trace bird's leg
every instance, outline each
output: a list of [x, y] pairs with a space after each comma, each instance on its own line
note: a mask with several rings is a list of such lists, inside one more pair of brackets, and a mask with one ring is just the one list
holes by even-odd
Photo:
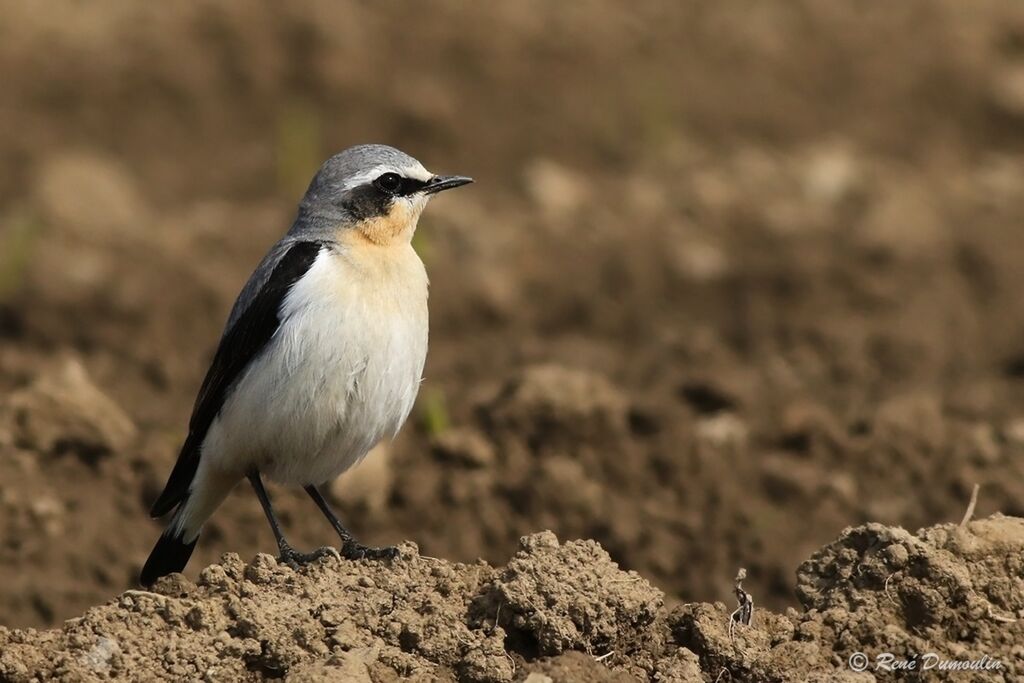
[[315, 485], [307, 485], [305, 489], [338, 534], [342, 542], [341, 555], [347, 559], [392, 559], [398, 556], [398, 549], [393, 546], [379, 548], [366, 546], [358, 542], [348, 530], [344, 527]]
[[253, 468], [247, 475], [264, 511], [276, 540], [279, 550], [279, 561], [290, 566], [295, 569], [302, 565], [313, 561], [333, 551], [325, 548], [308, 554], [299, 552], [292, 548], [285, 538], [273, 511], [269, 497], [263, 485], [259, 472]]

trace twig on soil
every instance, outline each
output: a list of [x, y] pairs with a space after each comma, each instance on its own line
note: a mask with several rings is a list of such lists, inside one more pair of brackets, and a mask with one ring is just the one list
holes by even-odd
[[507, 650], [503, 652], [505, 656], [509, 661], [512, 667], [512, 672], [514, 676], [517, 670], [517, 666], [514, 658], [509, 654]]
[[727, 668], [723, 668], [719, 673], [715, 680], [715, 683], [718, 683], [724, 674], [728, 674], [730, 682], [732, 679], [732, 674]]
[[495, 629], [498, 627], [499, 623], [501, 609], [503, 605], [503, 602], [501, 602], [498, 607], [496, 611], [496, 615], [494, 620], [494, 624], [492, 625], [491, 632], [493, 634]]
[[968, 507], [959, 526], [964, 527], [972, 518], [974, 514], [979, 492], [980, 486], [977, 482], [974, 486]]
[[989, 605], [987, 609], [987, 616], [992, 620], [1004, 623], [1015, 623], [1018, 619], [1010, 617], [997, 614], [994, 613], [991, 605]]
[[594, 657], [594, 662], [602, 662], [615, 654], [614, 650], [606, 653], [602, 655]]
[[889, 591], [890, 589], [889, 584], [891, 580], [898, 572], [893, 572], [887, 576], [884, 585], [884, 591], [888, 599], [894, 604], [898, 604], [895, 598], [893, 598]]
[[[496, 612], [495, 619], [490, 632], [493, 636], [495, 630], [499, 625], [500, 613], [504, 603], [500, 602]], [[507, 650], [505, 650], [504, 655], [509, 661], [512, 667], [512, 673], [515, 674], [517, 670], [515, 659], [511, 656]]]
[[730, 640], [734, 637], [735, 624], [741, 624], [745, 626], [751, 626], [753, 618], [753, 599], [751, 594], [742, 589], [742, 583], [746, 576], [746, 572], [745, 568], [740, 568], [735, 579], [735, 584], [734, 591], [737, 597], [739, 603], [737, 609], [730, 614], [728, 631]]
[[141, 597], [155, 598], [161, 601], [166, 602], [169, 598], [165, 595], [149, 591], [134, 589], [130, 589], [123, 592], [123, 596], [134, 597], [132, 598]]

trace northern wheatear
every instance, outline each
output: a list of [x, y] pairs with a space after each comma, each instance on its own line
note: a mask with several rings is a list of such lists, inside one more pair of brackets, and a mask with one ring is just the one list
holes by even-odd
[[469, 177], [432, 175], [420, 162], [398, 150], [382, 145], [365, 145], [349, 148], [326, 161], [311, 181], [290, 231], [268, 251], [235, 302], [214, 358], [196, 399], [187, 437], [164, 490], [150, 510], [154, 518], [175, 511], [139, 576], [143, 586], [186, 566], [204, 523], [240, 479], [248, 477], [271, 525], [283, 561], [293, 565], [309, 561], [321, 553], [300, 554], [285, 541], [262, 483], [261, 473], [281, 483], [302, 486], [339, 534], [344, 558], [393, 557], [397, 549], [364, 547], [345, 529], [317, 488], [358, 463], [382, 437], [395, 435], [410, 413], [421, 381], [428, 341], [427, 274], [410, 242], [421, 213], [433, 194], [472, 182]]

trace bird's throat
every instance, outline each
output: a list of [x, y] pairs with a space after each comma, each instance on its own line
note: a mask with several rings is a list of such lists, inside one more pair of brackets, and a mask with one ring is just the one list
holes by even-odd
[[[385, 247], [410, 242], [414, 233], [423, 207], [406, 202], [401, 201], [394, 204], [388, 214], [362, 220], [354, 227], [354, 231], [363, 239], [375, 245]], [[353, 228], [345, 228], [345, 232], [353, 230]], [[343, 237], [339, 235], [339, 240]]]

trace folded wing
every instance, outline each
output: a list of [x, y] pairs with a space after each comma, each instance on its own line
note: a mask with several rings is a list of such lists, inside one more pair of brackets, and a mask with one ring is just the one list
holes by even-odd
[[203, 441], [231, 389], [249, 365], [263, 350], [276, 332], [281, 322], [279, 314], [283, 300], [294, 284], [309, 270], [323, 246], [320, 242], [291, 241], [281, 243], [269, 253], [250, 279], [235, 305], [224, 334], [197, 397], [189, 427], [189, 433], [163, 491], [149, 512], [155, 518], [168, 513], [186, 498], [199, 464]]

